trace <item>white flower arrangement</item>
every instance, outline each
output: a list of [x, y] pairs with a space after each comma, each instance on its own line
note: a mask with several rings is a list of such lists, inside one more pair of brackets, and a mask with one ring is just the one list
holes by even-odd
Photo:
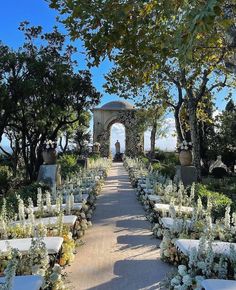
[[46, 203], [47, 211], [50, 212], [52, 211], [51, 197], [51, 193], [48, 191], [46, 191]]
[[19, 197], [21, 196], [17, 196], [18, 204], [18, 212], [19, 220], [24, 223], [25, 219], [25, 209], [23, 200]]
[[46, 151], [55, 150], [57, 147], [57, 142], [52, 140], [46, 140], [43, 144], [42, 148], [44, 148], [42, 149]]
[[184, 141], [178, 144], [177, 146], [177, 150], [178, 152], [183, 151], [187, 151], [192, 150], [193, 145], [192, 142], [189, 142], [185, 140]]
[[32, 274], [36, 274], [40, 275], [44, 277], [49, 266], [49, 257], [45, 244], [42, 239], [43, 238], [34, 238], [33, 240], [32, 238], [31, 246], [28, 253], [29, 257], [29, 266], [32, 272]]

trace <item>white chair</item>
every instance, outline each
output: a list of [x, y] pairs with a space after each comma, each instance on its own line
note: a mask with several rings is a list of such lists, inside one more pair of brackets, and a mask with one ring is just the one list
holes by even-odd
[[[191, 249], [195, 248], [198, 249], [199, 244], [199, 240], [187, 239], [179, 239], [175, 241], [175, 244], [178, 250], [180, 250], [184, 255], [189, 256]], [[230, 254], [230, 247], [232, 244], [235, 248], [236, 247], [236, 243], [223, 242], [219, 241], [217, 242], [213, 242], [212, 244], [212, 248], [214, 253], [219, 255], [222, 254], [229, 256]]]
[[206, 279], [201, 282], [201, 286], [206, 290], [236, 290], [236, 282], [235, 280], [231, 280], [215, 279]]
[[[44, 280], [41, 276], [37, 275], [26, 275], [24, 276], [15, 276], [13, 279], [13, 287], [10, 289], [8, 290], [39, 290], [43, 286]], [[5, 277], [0, 277], [0, 284], [5, 282]]]
[[[9, 247], [18, 249], [22, 254], [27, 254], [31, 246], [31, 243], [32, 239], [30, 238], [24, 238], [20, 239], [14, 239], [4, 240], [0, 240], [0, 252], [3, 253], [8, 253], [9, 249]], [[44, 237], [43, 240], [47, 249], [48, 253], [48, 254], [55, 255], [59, 253], [61, 249], [63, 241], [63, 237]]]
[[[47, 218], [43, 218], [35, 219], [35, 224], [37, 225], [41, 223], [45, 225], [45, 226], [56, 225], [57, 225], [58, 217], [45, 217]], [[63, 221], [62, 219], [63, 224], [69, 226], [73, 227], [77, 219], [77, 216], [73, 215], [67, 215], [63, 216]], [[31, 221], [29, 220], [25, 220], [25, 223], [26, 225], [31, 223]], [[22, 222], [16, 221], [18, 222], [13, 222], [12, 225], [20, 224]]]

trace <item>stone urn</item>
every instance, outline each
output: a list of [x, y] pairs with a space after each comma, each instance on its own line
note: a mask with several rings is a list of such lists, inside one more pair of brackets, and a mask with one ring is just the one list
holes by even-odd
[[51, 165], [56, 164], [57, 158], [57, 154], [56, 149], [48, 149], [50, 150], [46, 150], [42, 151], [42, 155], [44, 163], [44, 164]]
[[189, 150], [181, 150], [179, 154], [179, 160], [181, 165], [184, 166], [188, 166], [192, 165], [192, 152]]

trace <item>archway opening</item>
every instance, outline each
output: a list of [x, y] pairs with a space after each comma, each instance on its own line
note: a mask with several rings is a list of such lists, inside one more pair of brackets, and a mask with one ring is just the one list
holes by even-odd
[[120, 153], [125, 153], [126, 147], [125, 145], [126, 141], [126, 137], [125, 126], [122, 124], [117, 122], [113, 124], [112, 125], [110, 129], [110, 151], [112, 154], [113, 157], [116, 153], [115, 144], [117, 141], [118, 140], [120, 144]]

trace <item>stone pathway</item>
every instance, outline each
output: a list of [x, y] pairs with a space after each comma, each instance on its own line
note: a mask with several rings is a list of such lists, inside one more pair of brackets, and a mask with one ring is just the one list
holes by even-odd
[[79, 248], [76, 258], [71, 267], [67, 268], [69, 287], [74, 290], [134, 290], [141, 289], [154, 290], [159, 289], [159, 281], [164, 278], [165, 274], [171, 270], [170, 266], [160, 260], [160, 251], [156, 246], [161, 242], [151, 236], [150, 223], [144, 218], [144, 211], [142, 207], [136, 199], [135, 191], [132, 187], [129, 180], [128, 175], [122, 163], [114, 163], [109, 172], [109, 176], [97, 201], [97, 207], [92, 221], [94, 226], [86, 232], [84, 239], [85, 244]]

